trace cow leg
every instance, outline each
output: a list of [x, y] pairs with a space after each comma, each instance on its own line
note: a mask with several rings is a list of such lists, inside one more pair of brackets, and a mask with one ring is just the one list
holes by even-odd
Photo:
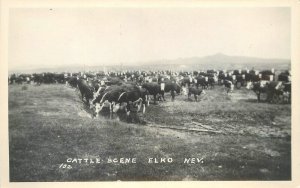
[[110, 111], [109, 118], [112, 119], [113, 113], [111, 112]]
[[145, 104], [143, 104], [143, 114], [144, 114], [146, 109]]
[[[267, 94], [267, 96], [266, 101], [270, 103], [276, 103], [273, 97], [274, 97], [274, 94], [270, 92], [265, 93]], [[276, 95], [276, 94], [275, 93], [275, 95]]]
[[164, 102], [165, 100], [164, 95], [164, 91], [162, 94], [162, 98]]
[[194, 94], [195, 101], [197, 102], [197, 96], [198, 95]]
[[156, 95], [152, 95], [154, 96], [154, 104], [156, 104]]
[[112, 105], [112, 103], [110, 103], [109, 106], [110, 115], [112, 112], [112, 108], [113, 110]]
[[257, 97], [259, 103], [260, 101], [260, 93], [257, 93]]
[[141, 109], [142, 103], [141, 102], [143, 101], [139, 101], [138, 103], [138, 107], [137, 111], [138, 113]]
[[130, 106], [129, 101], [127, 101], [126, 110], [126, 112], [130, 112]]
[[171, 98], [172, 96], [171, 100], [174, 101], [175, 97], [175, 93], [173, 92], [171, 92]]

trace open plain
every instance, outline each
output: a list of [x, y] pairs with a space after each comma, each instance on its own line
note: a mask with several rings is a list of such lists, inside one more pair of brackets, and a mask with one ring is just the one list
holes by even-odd
[[[188, 100], [186, 95], [178, 95], [173, 103], [168, 94], [165, 101], [159, 101], [157, 105], [151, 104], [146, 108], [145, 114], [140, 113], [132, 113], [128, 118], [125, 114], [101, 115], [97, 118], [92, 118], [89, 110], [80, 99], [78, 91], [62, 84], [43, 84], [39, 86], [26, 84], [24, 85], [9, 85], [9, 131], [10, 181], [16, 182], [33, 181], [100, 181], [191, 180], [291, 180], [291, 104], [281, 104], [257, 103], [255, 93], [244, 88], [235, 90], [231, 93], [227, 94], [222, 86], [217, 86], [200, 96], [200, 101]], [[125, 164], [119, 160], [127, 160]]]

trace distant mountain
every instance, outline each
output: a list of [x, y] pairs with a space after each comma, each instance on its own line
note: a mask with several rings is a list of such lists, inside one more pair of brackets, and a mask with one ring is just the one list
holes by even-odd
[[201, 57], [199, 57], [181, 58], [169, 60], [160, 60], [147, 62], [144, 64], [211, 64], [209, 63], [218, 64], [225, 64], [223, 63], [229, 64], [233, 64], [231, 63], [238, 64], [245, 64], [268, 63], [277, 64], [286, 63], [290, 63], [290, 60], [286, 59], [274, 59], [258, 58], [254, 57], [238, 56], [230, 56], [220, 53], [218, 53], [213, 55]]
[[286, 70], [291, 69], [291, 61], [288, 59], [270, 59], [253, 57], [237, 56], [230, 56], [220, 53], [218, 53], [213, 55], [201, 57], [193, 57], [162, 60], [149, 61], [145, 62], [137, 62], [128, 64], [124, 63], [124, 65], [114, 65], [108, 66], [100, 65], [90, 66], [78, 65], [66, 66], [62, 65], [58, 67], [44, 68], [32, 68], [13, 70], [8, 71], [11, 72], [22, 72], [26, 73], [35, 72], [62, 72], [67, 71], [71, 72], [84, 71], [104, 71], [108, 70], [112, 71], [129, 70], [172, 70], [176, 71], [183, 70], [202, 70], [213, 69], [220, 70], [227, 69], [225, 70], [244, 69], [258, 69], [256, 70], [269, 69], [274, 68], [278, 70]]
[[273, 68], [283, 70], [290, 69], [291, 63], [290, 59], [271, 59], [251, 57], [239, 56], [230, 56], [220, 53], [212, 55], [203, 57], [199, 57], [181, 58], [170, 60], [160, 60], [148, 62], [141, 63], [141, 67], [147, 66], [155, 68], [164, 67], [171, 67], [171, 70], [175, 68], [181, 70], [196, 70], [200, 69], [201, 70], [214, 69], [221, 70], [225, 69], [229, 70], [238, 69], [252, 69], [252, 68], [260, 70], [261, 69], [268, 69]]

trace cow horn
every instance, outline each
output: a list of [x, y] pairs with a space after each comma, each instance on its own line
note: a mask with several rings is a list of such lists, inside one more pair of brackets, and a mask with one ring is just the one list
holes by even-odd
[[104, 104], [102, 104], [101, 106], [100, 104], [99, 112], [102, 111], [102, 110], [104, 106]]
[[102, 97], [100, 101], [100, 104], [104, 102], [103, 101], [104, 97], [108, 94], [106, 92]]
[[121, 93], [118, 99], [119, 102], [120, 98], [127, 92], [122, 92], [124, 93]]

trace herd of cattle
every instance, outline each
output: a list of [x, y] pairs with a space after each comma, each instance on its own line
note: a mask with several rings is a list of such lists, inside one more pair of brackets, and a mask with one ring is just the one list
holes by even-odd
[[257, 100], [260, 101], [260, 95], [265, 92], [267, 102], [274, 103], [291, 102], [291, 76], [290, 71], [286, 71], [277, 73], [273, 69], [261, 71], [249, 70], [218, 71], [214, 70], [185, 72], [161, 71], [156, 72], [150, 71], [133, 71], [111, 72], [101, 72], [93, 73], [89, 72], [69, 73], [11, 74], [8, 79], [9, 84], [18, 84], [29, 83], [38, 85], [43, 84], [61, 83], [76, 88], [80, 91], [82, 99], [90, 109], [93, 109], [95, 117], [105, 108], [112, 112], [123, 111], [128, 114], [133, 110], [145, 112], [145, 108], [150, 102], [150, 96], [153, 96], [154, 105], [159, 100], [165, 100], [164, 94], [169, 92], [171, 95], [171, 101], [175, 100], [175, 96], [181, 94], [187, 95], [189, 99], [192, 94], [196, 102], [201, 93], [205, 94], [205, 90], [209, 89], [213, 89], [215, 85], [223, 85], [227, 93], [242, 87], [253, 90], [257, 96]]

